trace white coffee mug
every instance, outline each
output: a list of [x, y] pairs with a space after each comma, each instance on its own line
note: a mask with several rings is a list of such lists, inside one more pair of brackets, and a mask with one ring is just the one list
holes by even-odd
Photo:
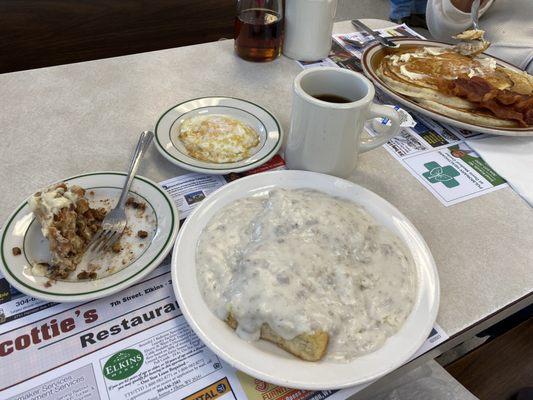
[[[305, 70], [295, 78], [293, 88], [293, 104], [290, 131], [285, 151], [286, 162], [289, 169], [300, 169], [324, 173], [341, 177], [349, 177], [356, 167], [359, 154], [379, 147], [400, 131], [400, 116], [393, 108], [373, 103], [375, 92], [373, 84], [361, 74], [350, 70], [332, 67], [319, 67]], [[377, 136], [367, 139], [361, 140], [361, 134], [366, 120], [385, 116], [392, 123]], [[324, 97], [329, 96], [329, 101], [320, 100], [316, 97]], [[332, 95], [338, 99], [331, 99]]]

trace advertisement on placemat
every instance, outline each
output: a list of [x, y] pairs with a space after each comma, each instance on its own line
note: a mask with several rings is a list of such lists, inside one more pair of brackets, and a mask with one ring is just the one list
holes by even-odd
[[268, 383], [259, 379], [251, 377], [239, 371], [235, 371], [237, 376], [245, 393], [246, 393], [248, 400], [320, 400], [329, 397], [337, 391], [331, 390], [316, 392], [282, 387]]
[[452, 146], [404, 158], [403, 161], [417, 179], [446, 205], [452, 205], [470, 198], [499, 189], [506, 181], [498, 175], [471, 149], [462, 142]]
[[163, 188], [168, 191], [174, 200], [179, 211], [181, 221], [187, 218], [196, 206], [209, 194], [226, 184], [241, 177], [246, 176], [265, 171], [272, 171], [285, 168], [285, 162], [279, 155], [275, 155], [272, 159], [257, 168], [241, 173], [233, 173], [226, 175], [209, 175], [198, 173], [190, 173], [166, 180], [160, 183]]

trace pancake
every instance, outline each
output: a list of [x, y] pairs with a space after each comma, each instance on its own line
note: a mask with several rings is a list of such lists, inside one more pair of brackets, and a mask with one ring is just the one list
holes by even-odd
[[479, 40], [484, 40], [484, 37], [485, 31], [477, 29], [473, 29], [471, 30], [467, 30], [461, 33], [454, 36], [452, 37], [455, 39], [462, 40], [460, 41]]
[[452, 79], [460, 75], [467, 75], [469, 71], [482, 65], [469, 58], [449, 50], [434, 48], [422, 48], [420, 49], [407, 49], [396, 54], [385, 58], [383, 61], [389, 71], [399, 79], [402, 79], [416, 85], [430, 88], [437, 89], [438, 80], [443, 78]]
[[490, 42], [486, 41], [484, 37], [485, 31], [476, 29], [465, 31], [453, 37], [454, 38], [461, 41], [454, 46], [454, 50], [461, 54], [469, 56], [475, 56], [483, 52], [490, 46]]
[[481, 78], [496, 90], [507, 91], [527, 95], [533, 95], [533, 78], [526, 73], [517, 72], [497, 64], [495, 59], [487, 56], [470, 56], [461, 54], [454, 48], [405, 46], [384, 57], [376, 71], [381, 80], [391, 89], [400, 94], [408, 97], [427, 108], [465, 122], [488, 126], [503, 127], [517, 127], [518, 123], [514, 120], [499, 118], [488, 110], [480, 108], [480, 104], [469, 100], [478, 101], [464, 96], [460, 97], [453, 93], [442, 91], [443, 82], [454, 81], [459, 78], [469, 80], [477, 77]]
[[424, 99], [441, 102], [442, 104], [465, 109], [470, 109], [475, 107], [475, 105], [468, 101], [455, 96], [446, 95], [435, 89], [419, 86], [391, 76], [386, 67], [380, 66], [376, 73], [387, 85], [389, 87], [399, 94], [416, 99]]
[[527, 95], [533, 95], [533, 76], [532, 76], [525, 72], [519, 72], [507, 69], [504, 71], [512, 82], [511, 90], [517, 93]]
[[497, 66], [495, 60], [491, 58], [481, 57], [472, 58], [458, 53], [453, 49], [429, 48], [405, 49], [384, 58], [382, 64], [395, 78], [417, 86], [425, 87], [438, 90], [438, 80], [445, 79], [468, 78], [474, 76], [480, 76], [486, 79], [495, 87], [502, 90], [513, 86], [513, 82], [507, 73], [507, 69]]

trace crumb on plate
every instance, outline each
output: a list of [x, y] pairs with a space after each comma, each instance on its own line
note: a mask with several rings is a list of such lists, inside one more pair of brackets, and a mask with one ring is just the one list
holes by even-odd
[[126, 203], [126, 206], [130, 206], [135, 209], [137, 209], [143, 211], [146, 209], [146, 204], [142, 202], [137, 202], [133, 197], [129, 197]]
[[79, 273], [78, 272], [77, 278], [81, 280], [88, 279], [96, 279], [97, 277], [97, 273], [93, 271], [94, 272], [89, 272], [84, 270]]
[[122, 249], [121, 243], [118, 239], [113, 245], [112, 247], [112, 251], [115, 253], [119, 253]]

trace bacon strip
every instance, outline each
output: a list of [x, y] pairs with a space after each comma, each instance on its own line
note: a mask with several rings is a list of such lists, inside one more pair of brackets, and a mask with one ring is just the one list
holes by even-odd
[[520, 94], [507, 90], [500, 90], [495, 88], [487, 81], [480, 77], [475, 76], [471, 78], [460, 78], [453, 80], [441, 80], [439, 83], [439, 89], [445, 93], [466, 99], [471, 102], [477, 104], [478, 108], [488, 110], [498, 118], [517, 121], [521, 126], [525, 127], [533, 125], [533, 96]]

